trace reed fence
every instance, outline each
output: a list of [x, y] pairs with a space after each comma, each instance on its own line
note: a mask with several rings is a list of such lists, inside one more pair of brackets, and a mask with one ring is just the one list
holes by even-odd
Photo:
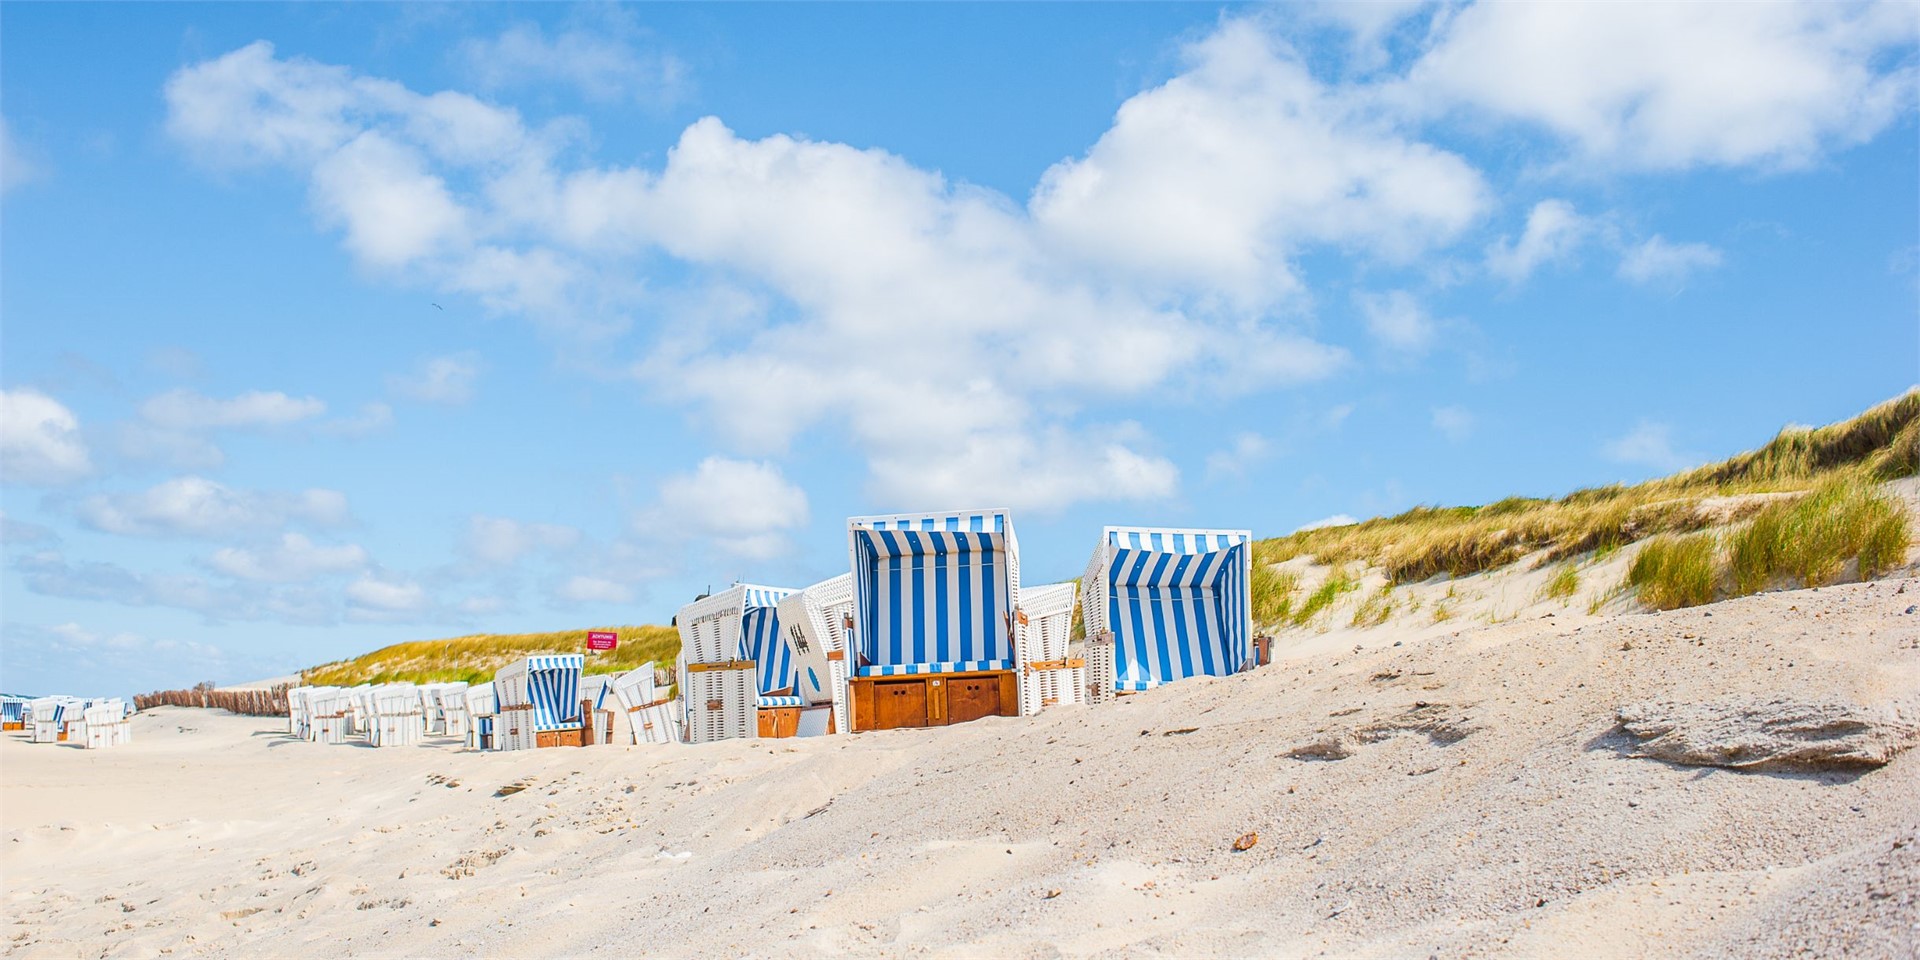
[[288, 714], [287, 685], [279, 685], [266, 690], [248, 690], [234, 691], [216, 690], [206, 683], [193, 688], [158, 691], [134, 696], [135, 707], [143, 710], [153, 706], [164, 705], [208, 709], [223, 709], [236, 714], [255, 716], [284, 716]]

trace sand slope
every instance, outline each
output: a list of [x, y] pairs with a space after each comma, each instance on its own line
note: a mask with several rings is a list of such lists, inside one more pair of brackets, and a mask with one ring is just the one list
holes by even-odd
[[[1289, 645], [1276, 665], [1231, 679], [1187, 682], [1097, 709], [846, 738], [482, 755], [445, 749], [331, 747], [292, 741], [266, 721], [166, 708], [136, 717], [136, 744], [110, 752], [0, 742], [0, 872], [4, 872], [9, 956], [513, 955], [1359, 955], [1785, 955], [1801, 949], [1878, 957], [1920, 955], [1920, 749], [1866, 771], [1748, 773], [1637, 758], [1613, 711], [1641, 702], [1719, 703], [1788, 698], [1846, 703], [1889, 717], [1920, 718], [1920, 583], [1920, 579], [1760, 595], [1669, 614], [1547, 616], [1313, 637]], [[1252, 831], [1259, 843], [1236, 854], [1233, 840]]]

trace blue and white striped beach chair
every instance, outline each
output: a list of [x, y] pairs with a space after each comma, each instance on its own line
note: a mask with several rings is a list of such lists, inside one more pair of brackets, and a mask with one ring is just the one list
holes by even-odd
[[804, 704], [794, 693], [794, 655], [780, 628], [777, 604], [794, 591], [788, 588], [738, 584], [680, 608], [675, 620], [682, 642], [677, 668], [687, 743], [700, 743], [760, 735], [760, 709], [796, 709]]
[[578, 731], [582, 725], [580, 688], [584, 659], [582, 654], [560, 654], [530, 657], [508, 664], [497, 671], [493, 680], [498, 712], [493, 725], [497, 749], [509, 750], [529, 749], [560, 742], [568, 731]]
[[30, 698], [9, 694], [0, 694], [0, 730], [24, 730], [26, 725], [26, 706]]
[[861, 517], [849, 519], [849, 549], [854, 582], [852, 692], [852, 729], [856, 731], [904, 726], [939, 726], [991, 716], [1020, 714], [1025, 667], [1034, 659], [1025, 641], [1028, 615], [1022, 608], [1018, 543], [1009, 512], [1003, 509]]
[[1082, 607], [1088, 645], [1088, 697], [1098, 703], [1117, 693], [1139, 692], [1193, 676], [1228, 676], [1251, 665], [1253, 655], [1249, 589], [1252, 550], [1250, 531], [1171, 529], [1107, 526], [1083, 578]]

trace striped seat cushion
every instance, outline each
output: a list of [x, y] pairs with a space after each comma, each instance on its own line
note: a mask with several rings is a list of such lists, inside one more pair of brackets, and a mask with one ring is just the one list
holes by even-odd
[[862, 677], [911, 675], [960, 672], [1013, 670], [1014, 665], [1012, 660], [982, 660], [978, 661], [954, 661], [930, 663], [873, 665], [857, 667], [856, 676]]
[[772, 708], [801, 707], [805, 705], [804, 700], [797, 696], [764, 696], [758, 696], [757, 705], [761, 709]]

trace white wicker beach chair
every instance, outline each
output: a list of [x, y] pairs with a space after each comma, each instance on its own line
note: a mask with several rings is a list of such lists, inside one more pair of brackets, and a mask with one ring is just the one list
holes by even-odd
[[479, 750], [492, 750], [499, 749], [494, 737], [494, 729], [497, 713], [497, 704], [494, 685], [489, 682], [469, 686], [464, 693], [468, 727], [467, 742], [469, 747]]
[[779, 621], [794, 656], [795, 693], [807, 704], [799, 716], [798, 735], [849, 732], [848, 675], [849, 635], [852, 629], [853, 575], [844, 574], [805, 588], [778, 601]]
[[65, 736], [64, 715], [68, 705], [73, 698], [62, 696], [49, 696], [32, 699], [29, 704], [30, 718], [28, 730], [31, 743], [56, 743]]
[[582, 722], [580, 688], [584, 658], [580, 653], [530, 657], [507, 665], [496, 672], [493, 682], [498, 714], [494, 724], [494, 735], [499, 749], [512, 750], [579, 743]]
[[793, 656], [779, 625], [777, 605], [792, 589], [738, 583], [728, 589], [681, 607], [675, 619], [683, 644], [676, 664], [686, 735], [690, 744], [776, 733], [763, 727], [760, 709], [793, 710], [803, 705], [793, 693]]
[[377, 746], [417, 746], [426, 736], [426, 719], [422, 697], [418, 687], [409, 683], [395, 683], [372, 688], [372, 695], [374, 719], [369, 741]]
[[612, 686], [615, 697], [626, 717], [632, 741], [636, 744], [680, 743], [681, 735], [672, 697], [661, 695], [656, 683], [654, 666], [649, 662], [615, 677]]
[[1078, 580], [1036, 587], [1022, 587], [1020, 608], [1029, 615], [1024, 637], [1029, 657], [1023, 668], [1022, 713], [1031, 716], [1050, 706], [1085, 703], [1086, 662], [1084, 658], [1074, 656], [1071, 647], [1071, 631]]
[[311, 688], [307, 695], [309, 715], [308, 739], [321, 743], [340, 744], [347, 743], [354, 731], [353, 718], [355, 695], [351, 689], [324, 686]]
[[122, 745], [130, 739], [127, 732], [128, 724], [124, 703], [116, 698], [96, 702], [84, 708], [82, 723], [69, 735], [72, 739], [82, 743], [89, 749], [100, 749]]
[[1244, 530], [1165, 529], [1112, 526], [1105, 528], [1083, 578], [1082, 607], [1087, 643], [1087, 690], [1090, 701], [1103, 702], [1117, 693], [1137, 692], [1193, 676], [1226, 676], [1251, 666], [1253, 654], [1250, 603], [1251, 533]]
[[1025, 639], [1030, 616], [1022, 607], [1018, 543], [1008, 510], [997, 509], [853, 518], [848, 522], [849, 550], [854, 580], [851, 729], [857, 731], [907, 726], [939, 726], [996, 715], [1020, 714], [1025, 668], [1034, 658]]
[[469, 685], [464, 682], [449, 682], [435, 685], [436, 704], [441, 718], [441, 735], [457, 738], [464, 742], [468, 739], [469, 714], [467, 710], [466, 695]]

